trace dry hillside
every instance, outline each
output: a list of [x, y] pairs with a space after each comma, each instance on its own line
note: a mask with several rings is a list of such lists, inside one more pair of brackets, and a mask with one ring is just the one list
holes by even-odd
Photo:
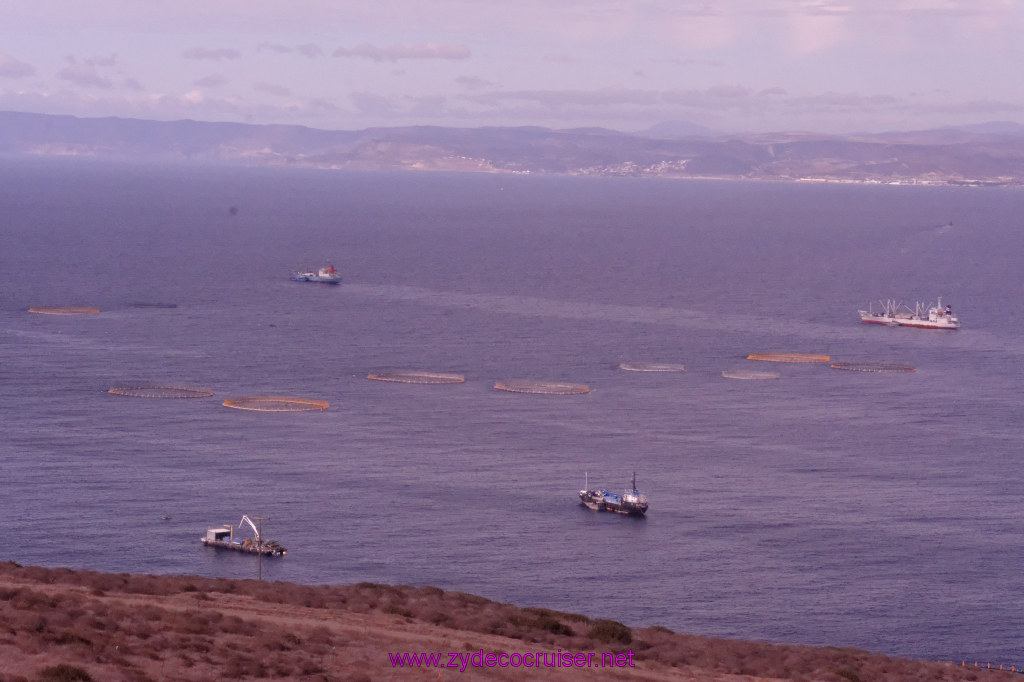
[[[763, 680], [843, 682], [1018, 680], [1014, 675], [945, 663], [902, 660], [852, 649], [772, 645], [677, 634], [660, 627], [630, 629], [619, 623], [539, 608], [520, 608], [434, 587], [398, 587], [368, 583], [348, 586], [306, 586], [287, 583], [103, 573], [23, 566], [0, 562], [0, 682], [19, 680], [255, 680], [594, 680], [683, 680], [695, 682], [733, 682]], [[482, 655], [502, 653], [517, 661], [566, 662], [566, 655], [619, 664], [599, 670], [572, 667], [538, 668], [489, 666]], [[442, 652], [441, 667], [395, 667], [388, 655], [401, 653]]]

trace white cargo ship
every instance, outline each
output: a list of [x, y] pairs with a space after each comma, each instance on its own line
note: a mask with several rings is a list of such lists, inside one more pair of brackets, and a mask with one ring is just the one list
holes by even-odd
[[903, 326], [933, 329], [945, 329], [954, 330], [960, 327], [959, 319], [954, 315], [951, 306], [947, 304], [944, 309], [940, 297], [935, 305], [927, 305], [920, 303], [916, 303], [913, 309], [892, 299], [880, 302], [880, 310], [875, 310], [871, 305], [868, 310], [860, 310], [859, 314], [862, 322], [866, 323], [893, 326]]

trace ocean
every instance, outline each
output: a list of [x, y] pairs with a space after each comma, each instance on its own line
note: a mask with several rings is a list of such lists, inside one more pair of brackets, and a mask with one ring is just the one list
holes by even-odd
[[[436, 586], [509, 602], [709, 636], [853, 647], [914, 658], [1024, 665], [1024, 558], [1022, 490], [1024, 317], [1012, 309], [1024, 282], [1023, 192], [1016, 189], [326, 171], [61, 160], [0, 159], [0, 479], [1, 558], [26, 564], [122, 572], [256, 578], [257, 558], [202, 547], [205, 528], [260, 515], [265, 536], [287, 546], [288, 556], [261, 561], [263, 579], [314, 584], [370, 582]], [[860, 324], [856, 311], [884, 299], [931, 302], [951, 303], [963, 326], [955, 333]], [[621, 493], [634, 473], [651, 509], [643, 520], [592, 512], [577, 504], [583, 481]], [[773, 351], [829, 355], [836, 362], [911, 364], [916, 372], [876, 373], [747, 360], [748, 354]], [[276, 413], [228, 409], [226, 398], [282, 394], [330, 402], [327, 411]], [[213, 397], [171, 400], [112, 396], [108, 388], [129, 385], [201, 387]], [[460, 373], [464, 384], [430, 385], [368, 381], [368, 373], [396, 370]], [[589, 394], [535, 395], [494, 390], [495, 383], [520, 380], [585, 384]], [[288, 273], [331, 264], [343, 275], [340, 287], [289, 281]], [[100, 314], [64, 316], [32, 314], [37, 306], [90, 306]], [[684, 364], [684, 372], [624, 372], [620, 363]], [[729, 380], [723, 371], [776, 371], [773, 380]]]

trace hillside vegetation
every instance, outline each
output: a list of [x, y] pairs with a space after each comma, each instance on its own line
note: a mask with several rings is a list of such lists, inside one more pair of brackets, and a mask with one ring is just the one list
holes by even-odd
[[[391, 586], [368, 583], [346, 586], [308, 586], [277, 582], [103, 573], [23, 566], [0, 562], [0, 682], [19, 680], [342, 680], [593, 680], [688, 680], [692, 682], [731, 682], [763, 680], [858, 682], [1016, 680], [1014, 675], [948, 663], [904, 660], [847, 648], [821, 648], [725, 640], [674, 633], [662, 627], [629, 628], [620, 623], [534, 607], [520, 608], [467, 594], [430, 587]], [[469, 664], [471, 655], [518, 653], [618, 654], [619, 666], [597, 670], [582, 668], [519, 668]], [[441, 652], [441, 666], [462, 660], [462, 667], [396, 667], [390, 654]]]

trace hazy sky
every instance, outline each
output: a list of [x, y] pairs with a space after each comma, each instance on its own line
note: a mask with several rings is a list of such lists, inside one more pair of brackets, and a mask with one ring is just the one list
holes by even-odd
[[475, 127], [485, 125], [600, 126], [633, 132], [663, 121], [687, 121], [726, 132], [793, 130], [832, 132], [903, 130], [999, 120], [1024, 121], [1024, 0], [465, 0], [174, 0], [0, 0], [0, 109], [76, 115], [300, 124], [331, 129], [420, 124]]

